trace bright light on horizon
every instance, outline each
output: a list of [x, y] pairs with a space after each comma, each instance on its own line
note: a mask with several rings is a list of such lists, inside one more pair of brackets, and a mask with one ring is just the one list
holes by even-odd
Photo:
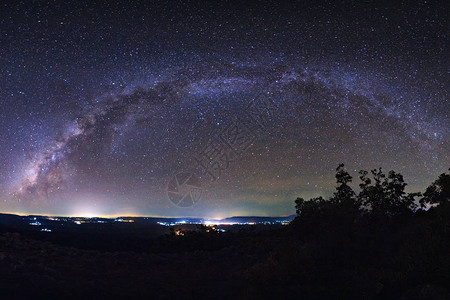
[[81, 213], [77, 215], [77, 216], [85, 218], [92, 218], [99, 217], [98, 214], [93, 213], [89, 212], [84, 212], [86, 213]]

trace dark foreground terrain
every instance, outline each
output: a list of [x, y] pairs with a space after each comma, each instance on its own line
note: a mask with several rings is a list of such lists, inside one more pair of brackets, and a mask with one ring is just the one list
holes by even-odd
[[[88, 299], [130, 297], [158, 299], [244, 299], [300, 297], [305, 298], [335, 298], [448, 299], [448, 291], [450, 260], [448, 234], [448, 211], [435, 209], [407, 217], [394, 223], [385, 219], [379, 223], [347, 224], [335, 219], [316, 223], [308, 227], [297, 220], [288, 226], [256, 232], [248, 228], [232, 232], [221, 233], [201, 227], [182, 236], [168, 234], [140, 244], [124, 232], [119, 233], [108, 243], [109, 251], [104, 250], [105, 241], [99, 241], [98, 245], [86, 234], [90, 245], [82, 245], [83, 249], [67, 245], [66, 240], [48, 242], [46, 235], [31, 235], [4, 231], [0, 236], [0, 291], [2, 299], [62, 297], [72, 299], [83, 297]], [[129, 248], [125, 250], [112, 251], [114, 244], [120, 249]]]

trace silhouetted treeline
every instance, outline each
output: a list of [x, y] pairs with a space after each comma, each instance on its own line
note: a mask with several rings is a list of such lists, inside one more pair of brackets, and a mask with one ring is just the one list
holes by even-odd
[[[296, 198], [295, 207], [298, 215], [288, 228], [292, 241], [271, 254], [271, 258], [255, 276], [255, 279], [267, 276], [266, 280], [257, 284], [264, 289], [266, 295], [273, 295], [294, 287], [298, 290], [287, 295], [302, 295], [306, 298], [327, 297], [336, 298], [449, 299], [450, 265], [450, 175], [445, 173], [429, 186], [424, 193], [406, 193], [404, 180], [402, 175], [393, 171], [386, 174], [380, 169], [360, 172], [360, 192], [355, 192], [350, 186], [352, 178], [342, 164], [337, 167], [336, 178], [337, 184], [335, 193], [327, 200], [321, 197], [305, 200], [301, 198]], [[278, 289], [274, 289], [272, 283], [277, 282], [281, 285]]]
[[412, 214], [420, 208], [425, 209], [438, 206], [441, 209], [445, 209], [449, 203], [450, 191], [450, 175], [445, 173], [441, 174], [438, 179], [429, 186], [423, 194], [419, 192], [413, 193], [405, 193], [406, 184], [401, 174], [391, 170], [387, 175], [380, 169], [382, 168], [371, 170], [371, 177], [367, 171], [360, 171], [360, 192], [357, 194], [348, 184], [353, 181], [351, 175], [344, 169], [344, 165], [340, 164], [336, 170], [336, 177], [337, 183], [336, 190], [331, 198], [326, 200], [321, 197], [313, 198], [306, 202], [303, 198], [297, 198], [295, 202], [297, 214], [304, 220], [311, 215], [322, 214], [324, 210], [337, 210], [336, 212], [343, 212], [366, 218], [393, 218]]

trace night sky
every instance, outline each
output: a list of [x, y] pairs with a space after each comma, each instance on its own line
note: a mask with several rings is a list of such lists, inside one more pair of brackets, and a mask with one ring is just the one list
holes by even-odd
[[96, 4], [80, 1], [1, 1], [0, 13], [0, 211], [28, 214], [104, 216], [113, 215], [192, 216], [214, 218], [238, 215], [288, 215], [294, 213], [295, 197], [330, 196], [333, 191], [335, 167], [341, 162], [357, 180], [359, 170], [382, 167], [386, 171], [393, 169], [404, 175], [408, 191], [422, 191], [450, 166], [448, 9], [443, 1], [378, 1], [372, 4], [351, 1], [335, 2], [279, 1], [245, 4], [241, 1], [100, 1]]

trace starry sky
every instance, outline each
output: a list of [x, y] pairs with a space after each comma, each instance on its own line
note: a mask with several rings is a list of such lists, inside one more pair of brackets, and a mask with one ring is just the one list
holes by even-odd
[[121, 215], [184, 216], [219, 218], [238, 215], [288, 215], [294, 213], [295, 197], [329, 196], [333, 192], [335, 167], [341, 162], [356, 179], [358, 170], [378, 168], [398, 171], [405, 176], [408, 191], [421, 191], [450, 167], [448, 99], [449, 77], [449, 46], [448, 8], [443, 1], [272, 1], [244, 3], [235, 1], [95, 1], [2, 1], [0, 6], [0, 211], [27, 214], [106, 216]]

